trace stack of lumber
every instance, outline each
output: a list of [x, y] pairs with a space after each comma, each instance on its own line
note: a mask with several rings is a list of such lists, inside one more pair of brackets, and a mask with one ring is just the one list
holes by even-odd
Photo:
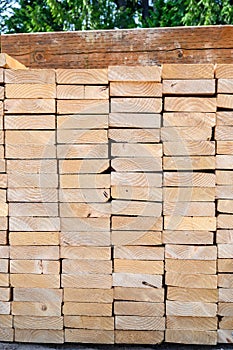
[[219, 111], [217, 113], [217, 121], [215, 131], [215, 137], [217, 145], [216, 166], [216, 183], [217, 211], [218, 215], [217, 220], [217, 237], [218, 259], [218, 276], [219, 298], [218, 311], [219, 319], [218, 342], [223, 343], [233, 343], [233, 337], [232, 333], [233, 323], [233, 235], [233, 171], [233, 106], [233, 69], [232, 65], [217, 65], [216, 69], [217, 87], [217, 106]]
[[61, 316], [62, 294], [60, 287], [60, 267], [59, 240], [60, 220], [58, 216], [58, 182], [56, 152], [55, 107], [56, 88], [55, 79], [55, 70], [5, 70], [5, 100], [4, 105], [5, 113], [4, 117], [5, 133], [5, 155], [7, 163], [8, 184], [7, 197], [9, 204], [10, 281], [12, 289], [12, 307], [13, 323], [15, 330], [15, 341], [24, 342], [63, 343], [63, 321]]
[[163, 125], [161, 133], [164, 149], [163, 165], [164, 173], [164, 186], [163, 209], [164, 221], [163, 242], [165, 246], [165, 283], [167, 287], [166, 314], [166, 335], [165, 340], [168, 342], [194, 344], [217, 344], [217, 284], [216, 265], [217, 253], [216, 248], [213, 244], [216, 227], [215, 208], [215, 142], [211, 141], [212, 129], [215, 125], [216, 100], [213, 96], [215, 92], [214, 65], [175, 65], [165, 64], [162, 71], [164, 103]]
[[164, 249], [161, 238], [162, 220], [162, 145], [160, 139], [162, 99], [161, 68], [157, 67], [109, 67], [110, 97], [109, 137], [111, 144], [111, 164], [112, 230], [111, 235], [114, 248], [113, 262], [114, 268], [113, 279], [114, 293], [115, 343], [130, 343], [153, 344], [162, 342], [164, 338], [165, 321], [164, 312], [164, 288], [162, 288], [162, 277], [164, 269]]
[[[11, 307], [11, 303], [10, 299], [11, 297], [9, 267], [9, 257], [8, 234], [8, 206], [6, 193], [7, 183], [6, 166], [5, 162], [4, 143], [5, 138], [3, 118], [3, 114], [4, 86], [3, 87], [4, 79], [4, 70], [0, 67], [0, 341], [13, 341], [14, 335], [12, 325]], [[4, 58], [0, 54], [0, 62]]]
[[61, 280], [64, 291], [64, 301], [63, 310], [66, 342], [99, 343], [114, 344], [114, 319], [112, 315], [113, 292], [112, 287], [112, 267], [110, 241], [110, 217], [111, 213], [110, 192], [110, 179], [108, 141], [108, 118], [109, 110], [107, 70], [65, 70], [59, 69], [57, 73], [57, 134], [60, 186], [59, 195], [61, 223], [61, 245], [62, 273]]

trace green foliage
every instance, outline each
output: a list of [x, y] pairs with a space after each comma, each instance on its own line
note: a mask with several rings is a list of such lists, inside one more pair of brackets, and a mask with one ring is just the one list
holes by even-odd
[[0, 9], [1, 27], [2, 31], [13, 33], [18, 32], [65, 31], [99, 29], [129, 28], [142, 27], [166, 27], [186, 25], [192, 26], [218, 24], [233, 24], [233, 0], [7, 0], [1, 0]]

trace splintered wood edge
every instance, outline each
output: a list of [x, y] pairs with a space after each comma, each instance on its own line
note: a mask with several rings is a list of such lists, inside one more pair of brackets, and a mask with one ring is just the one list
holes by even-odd
[[0, 68], [15, 69], [28, 69], [27, 67], [18, 61], [7, 54], [5, 53], [1, 53], [0, 56]]

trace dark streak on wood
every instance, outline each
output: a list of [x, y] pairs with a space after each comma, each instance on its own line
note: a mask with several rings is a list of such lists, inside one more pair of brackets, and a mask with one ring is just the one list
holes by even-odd
[[153, 65], [165, 63], [233, 63], [233, 26], [209, 26], [207, 27], [188, 27], [166, 28], [123, 30], [70, 32], [27, 34], [1, 35], [1, 41], [2, 52], [7, 53], [29, 67], [34, 68], [104, 68], [110, 65]]

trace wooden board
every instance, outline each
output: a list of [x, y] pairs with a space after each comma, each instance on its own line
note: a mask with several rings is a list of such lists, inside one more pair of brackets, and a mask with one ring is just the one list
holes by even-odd
[[[178, 79], [184, 79], [182, 80], [163, 80], [163, 94], [176, 95], [213, 95], [215, 92], [215, 79], [204, 79], [202, 75], [200, 80], [192, 80], [188, 77], [181, 78], [182, 74], [187, 74], [188, 76], [188, 71], [182, 72], [184, 68], [182, 64], [182, 69], [180, 66], [180, 71], [179, 73], [177, 67], [172, 67], [177, 72], [170, 72], [170, 75], [172, 76], [178, 75]], [[164, 70], [163, 75], [169, 75], [168, 67], [164, 64], [163, 69]], [[190, 64], [187, 70], [190, 70], [190, 77], [191, 75], [191, 70]], [[198, 75], [198, 73], [193, 71], [193, 75]], [[184, 80], [189, 79], [191, 80]]]
[[[189, 97], [165, 97], [165, 111], [182, 112], [216, 112], [216, 100], [215, 98], [211, 98]], [[218, 107], [220, 107], [219, 102], [218, 103]]]
[[147, 81], [160, 82], [161, 80], [161, 67], [157, 66], [138, 67], [134, 67], [110, 66], [108, 69], [108, 80], [111, 81], [134, 81], [139, 82], [137, 81], [142, 81], [149, 82]]

